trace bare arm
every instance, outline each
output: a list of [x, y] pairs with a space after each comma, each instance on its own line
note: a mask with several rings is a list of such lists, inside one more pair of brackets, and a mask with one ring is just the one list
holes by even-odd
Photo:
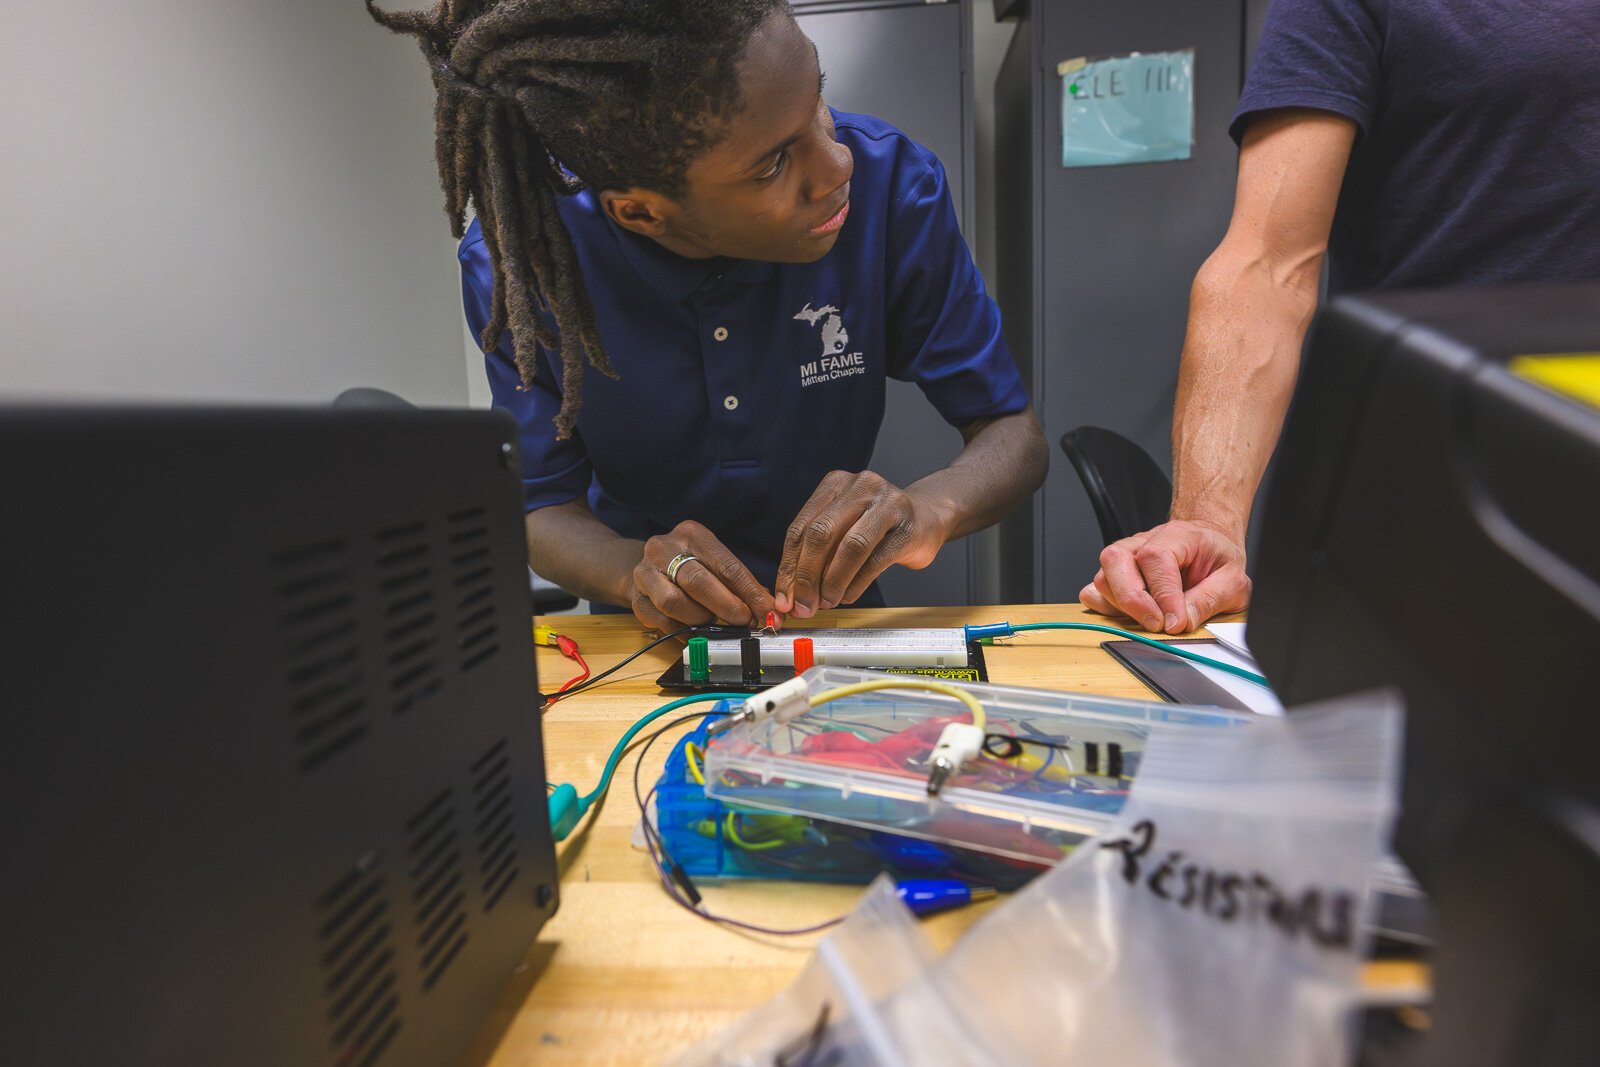
[[[804, 546], [817, 576], [806, 587], [814, 598], [820, 584], [824, 607], [854, 601], [880, 572], [896, 562], [915, 567], [927, 566], [945, 541], [990, 526], [1040, 485], [1048, 465], [1048, 449], [1032, 409], [1014, 415], [978, 420], [961, 428], [965, 445], [950, 465], [901, 490], [872, 472], [834, 472], [825, 479], [793, 526], [779, 571], [779, 589], [795, 570]], [[769, 611], [789, 612], [796, 601], [767, 592], [735, 556], [699, 523], [689, 522], [646, 542], [621, 537], [604, 525], [581, 498], [527, 513], [526, 528], [530, 559], [543, 577], [586, 599], [630, 607], [643, 624], [656, 628], [720, 620], [740, 624], [759, 623]], [[667, 566], [681, 552], [694, 556], [673, 581], [666, 579]], [[803, 618], [817, 611], [818, 599], [809, 600]]]
[[946, 539], [955, 539], [986, 528], [1004, 517], [1041, 485], [1048, 471], [1049, 449], [1037, 418], [1031, 408], [1013, 415], [977, 420], [959, 428], [965, 445], [948, 466], [921, 479], [906, 488], [909, 493], [941, 500], [952, 520]]
[[599, 520], [581, 497], [567, 503], [543, 508], [527, 513], [525, 524], [530, 559], [541, 576], [584, 599], [618, 605], [627, 605], [631, 598], [631, 574], [642, 558], [644, 542], [620, 537]]
[[[643, 626], [670, 630], [684, 624], [703, 624], [718, 620], [746, 626], [759, 622], [775, 605], [772, 596], [719, 540], [699, 523], [683, 522], [670, 532], [642, 542], [620, 536], [602, 524], [582, 498], [527, 513], [526, 530], [530, 559], [543, 577], [584, 598], [631, 608]], [[680, 568], [675, 579], [667, 578], [668, 565], [681, 553], [695, 557]]]
[[1323, 112], [1283, 111], [1262, 116], [1249, 129], [1242, 148], [1235, 211], [1227, 236], [1197, 275], [1193, 288], [1174, 417], [1174, 496], [1172, 517], [1211, 524], [1242, 545], [1253, 498], [1279, 436], [1298, 372], [1301, 346], [1316, 304], [1319, 278], [1338, 194], [1356, 130], [1347, 119]]
[[999, 520], [1041, 484], [1048, 466], [1048, 448], [1032, 408], [1013, 415], [977, 420], [962, 427], [964, 447], [949, 465], [901, 489], [870, 470], [857, 473], [838, 471], [828, 474], [788, 529], [775, 587], [778, 609], [805, 618], [819, 610], [854, 602], [883, 571], [896, 563], [917, 569], [929, 565], [946, 542], [983, 528]]
[[1080, 595], [1096, 611], [1130, 616], [1148, 629], [1177, 633], [1198, 627], [1213, 614], [1243, 609], [1250, 595], [1243, 548], [1252, 500], [1277, 441], [1297, 375], [1301, 345], [1316, 303], [1318, 282], [1336, 204], [1357, 128], [1348, 119], [1323, 111], [1287, 110], [1266, 113], [1252, 123], [1242, 143], [1234, 212], [1225, 238], [1199, 271], [1193, 286], [1174, 417], [1174, 495], [1170, 522], [1105, 548], [1100, 571]]

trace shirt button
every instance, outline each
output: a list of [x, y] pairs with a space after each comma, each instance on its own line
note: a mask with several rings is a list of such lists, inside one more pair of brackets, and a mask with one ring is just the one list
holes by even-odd
[[739, 405], [739, 399], [733, 395], [725, 396], [723, 403], [725, 408], [730, 411], [736, 410]]
[[728, 338], [729, 332], [726, 327], [719, 326], [714, 329], [713, 334], [714, 339], [719, 342], [724, 341]]

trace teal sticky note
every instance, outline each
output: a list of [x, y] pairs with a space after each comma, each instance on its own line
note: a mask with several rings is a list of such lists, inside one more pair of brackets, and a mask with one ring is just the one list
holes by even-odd
[[1194, 49], [1177, 51], [1064, 61], [1057, 69], [1062, 78], [1062, 166], [1087, 167], [1190, 159], [1193, 148], [1194, 108], [1193, 85]]

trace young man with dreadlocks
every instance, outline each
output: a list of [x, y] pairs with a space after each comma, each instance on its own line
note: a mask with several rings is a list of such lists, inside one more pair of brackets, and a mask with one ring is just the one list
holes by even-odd
[[[623, 605], [652, 628], [711, 621], [760, 622], [770, 610], [803, 618], [838, 604], [882, 602], [874, 581], [889, 565], [926, 566], [945, 542], [992, 524], [1041, 484], [1048, 458], [1044, 440], [956, 222], [942, 168], [933, 156], [884, 122], [827, 108], [816, 52], [782, 0], [439, 0], [429, 12], [387, 13], [366, 0], [374, 19], [420, 41], [436, 86], [437, 158], [462, 265], [466, 313], [484, 348], [495, 402], [520, 420], [530, 557], [541, 574], [600, 605]], [[952, 464], [902, 489], [866, 469], [883, 414], [886, 376], [915, 381], [966, 442]]]

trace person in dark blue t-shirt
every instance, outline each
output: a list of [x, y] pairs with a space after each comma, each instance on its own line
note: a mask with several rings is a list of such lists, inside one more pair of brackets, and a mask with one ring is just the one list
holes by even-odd
[[1127, 615], [1149, 629], [1177, 633], [1197, 627], [1213, 614], [1242, 609], [1250, 598], [1244, 544], [1252, 501], [1277, 439], [1292, 392], [1326, 254], [1330, 292], [1600, 279], [1600, 17], [1600, 0], [1274, 0], [1230, 132], [1241, 145], [1235, 207], [1227, 235], [1194, 280], [1174, 420], [1174, 495], [1169, 523], [1106, 547], [1099, 572], [1080, 598], [1097, 611]]
[[[519, 418], [530, 556], [540, 574], [598, 604], [629, 607], [645, 625], [763, 621], [770, 610], [803, 618], [839, 603], [882, 603], [874, 581], [889, 565], [926, 566], [945, 542], [995, 522], [1042, 482], [1048, 452], [984, 287], [958, 230], [942, 167], [931, 154], [885, 123], [828, 109], [816, 52], [782, 0], [683, 0], [607, 3], [446, 1], [428, 13], [385, 14], [367, 2], [376, 19], [420, 40], [438, 88], [439, 169], [458, 237], [466, 313], [484, 348], [495, 402]], [[949, 466], [901, 489], [867, 469], [882, 418], [887, 377], [916, 382], [965, 442]]]

